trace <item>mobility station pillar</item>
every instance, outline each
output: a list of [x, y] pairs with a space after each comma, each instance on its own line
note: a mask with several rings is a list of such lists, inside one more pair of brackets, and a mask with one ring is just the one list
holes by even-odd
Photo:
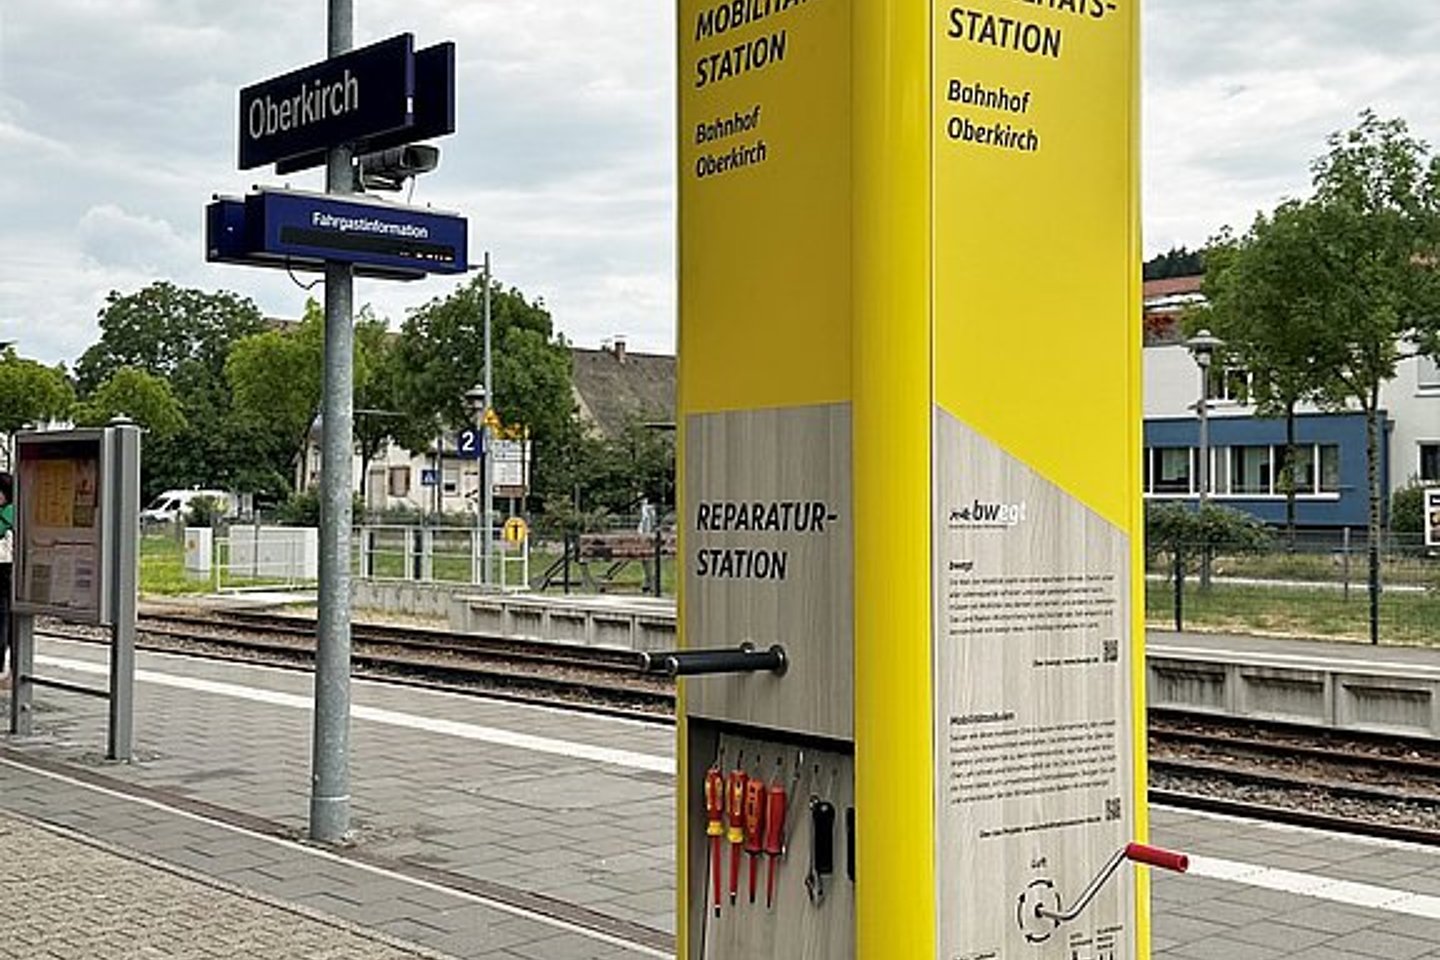
[[[679, 675], [679, 955], [686, 960], [1118, 959], [1149, 956], [1146, 877], [1121, 864], [1147, 857], [1144, 789], [1138, 151], [1138, 0], [972, 0], [962, 5], [895, 0], [680, 0], [678, 17], [680, 230], [679, 413], [683, 576], [680, 597], [681, 657], [664, 660]], [[757, 862], [759, 892], [751, 902], [750, 860]]]

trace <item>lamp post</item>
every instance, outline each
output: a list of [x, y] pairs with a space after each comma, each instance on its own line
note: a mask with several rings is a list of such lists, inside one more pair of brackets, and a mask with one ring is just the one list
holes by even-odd
[[476, 503], [477, 513], [476, 533], [481, 537], [481, 551], [482, 565], [481, 584], [490, 584], [491, 520], [490, 457], [491, 437], [488, 422], [488, 390], [484, 384], [477, 384], [463, 395], [469, 403], [475, 416], [475, 424], [481, 438], [481, 447], [478, 467]]
[[1208, 418], [1209, 374], [1215, 352], [1225, 343], [1206, 329], [1201, 330], [1184, 344], [1190, 351], [1200, 371], [1200, 396], [1197, 406], [1199, 429], [1198, 496], [1201, 508], [1207, 503], [1210, 493], [1210, 451]]
[[[1202, 329], [1185, 342], [1197, 365], [1200, 375], [1200, 396], [1197, 406], [1199, 429], [1198, 498], [1199, 510], [1203, 511], [1210, 498], [1210, 445], [1208, 411], [1210, 372], [1215, 352], [1225, 344], [1221, 339], [1212, 335], [1208, 329]], [[1202, 547], [1200, 581], [1202, 589], [1210, 587], [1210, 547], [1206, 542]]]

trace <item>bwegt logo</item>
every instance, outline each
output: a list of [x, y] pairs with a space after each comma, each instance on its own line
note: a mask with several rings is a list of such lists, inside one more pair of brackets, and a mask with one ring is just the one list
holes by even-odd
[[1016, 526], [1026, 520], [1027, 502], [1004, 503], [983, 501], [976, 498], [972, 503], [952, 509], [949, 516], [949, 525], [953, 528], [969, 527], [998, 528], [1007, 528]]

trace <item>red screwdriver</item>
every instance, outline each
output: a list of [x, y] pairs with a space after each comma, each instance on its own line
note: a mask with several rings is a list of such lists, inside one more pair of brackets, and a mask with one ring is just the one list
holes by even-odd
[[766, 810], [767, 788], [762, 776], [758, 775], [749, 779], [746, 786], [744, 804], [745, 841], [744, 848], [749, 858], [749, 902], [754, 904], [756, 896], [758, 862], [762, 851], [762, 831]]
[[726, 786], [728, 825], [727, 838], [731, 846], [731, 866], [729, 890], [729, 898], [732, 905], [737, 902], [742, 845], [745, 838], [743, 819], [745, 794], [748, 777], [741, 765], [737, 755], [737, 765], [728, 775]]
[[775, 887], [777, 864], [784, 852], [785, 842], [784, 838], [788, 799], [783, 780], [783, 758], [777, 760], [777, 772], [766, 794], [766, 808], [764, 816], [763, 850], [768, 858], [767, 895], [766, 904], [768, 909], [772, 908]]
[[725, 800], [725, 785], [718, 755], [716, 762], [707, 772], [705, 780], [705, 798], [708, 821], [706, 833], [710, 839], [710, 858], [713, 877], [714, 914], [719, 917], [721, 910], [722, 876], [723, 867], [722, 852], [722, 837], [724, 833], [723, 819]]

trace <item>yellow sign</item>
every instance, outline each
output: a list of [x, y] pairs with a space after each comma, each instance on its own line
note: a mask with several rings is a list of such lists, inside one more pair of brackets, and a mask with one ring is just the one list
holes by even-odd
[[487, 406], [483, 419], [483, 424], [493, 432], [499, 432], [502, 428], [502, 422], [499, 416], [493, 408]]
[[849, 398], [851, 289], [846, 281], [851, 253], [850, 1], [842, 0], [681, 1], [679, 8], [679, 150], [681, 315], [679, 391], [686, 412], [843, 402]]
[[504, 524], [502, 530], [502, 537], [506, 542], [514, 544], [521, 544], [527, 539], [528, 529], [524, 519], [517, 517], [510, 517]]

